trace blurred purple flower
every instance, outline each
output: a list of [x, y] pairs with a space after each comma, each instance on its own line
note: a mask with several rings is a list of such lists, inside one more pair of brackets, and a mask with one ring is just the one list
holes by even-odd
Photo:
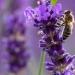
[[27, 1], [25, 0], [11, 0], [9, 6], [9, 10], [8, 11], [12, 13], [13, 13], [19, 10], [20, 9], [21, 11], [22, 7], [23, 9], [25, 4], [22, 4]]
[[13, 18], [9, 18], [8, 21], [9, 22], [5, 22], [7, 26], [8, 23], [8, 27], [5, 28], [5, 37], [6, 37], [8, 41], [7, 42], [7, 46], [6, 50], [8, 54], [9, 58], [7, 58], [8, 62], [7, 66], [8, 64], [8, 67], [9, 65], [8, 70], [15, 73], [22, 69], [22, 68], [26, 68], [28, 61], [30, 57], [30, 54], [28, 53], [25, 44], [26, 46], [26, 41], [25, 36], [26, 28], [24, 22], [21, 18], [23, 18], [21, 15], [21, 17], [14, 15], [10, 16], [12, 15], [8, 15], [11, 17], [13, 16]]

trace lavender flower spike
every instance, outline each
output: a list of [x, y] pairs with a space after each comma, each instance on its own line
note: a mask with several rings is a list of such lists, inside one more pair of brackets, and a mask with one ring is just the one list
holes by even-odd
[[[33, 11], [30, 11], [30, 9], [28, 10], [32, 15], [32, 16], [30, 15], [31, 16], [27, 15], [27, 16], [31, 17], [33, 21], [34, 22], [34, 26], [39, 28], [38, 34], [42, 35], [41, 36], [41, 39], [39, 43], [40, 45], [41, 48], [42, 46], [42, 54], [40, 62], [39, 74], [37, 75], [41, 75], [42, 74], [43, 64], [42, 66], [44, 59], [44, 52], [47, 52], [49, 56], [49, 57], [51, 60], [51, 62], [45, 62], [46, 68], [48, 70], [52, 72], [52, 75], [75, 75], [74, 72], [75, 69], [72, 65], [73, 60], [75, 56], [74, 55], [72, 56], [67, 53], [62, 44], [64, 43], [63, 34], [62, 36], [60, 35], [62, 30], [61, 27], [64, 26], [65, 26], [65, 30], [66, 28], [69, 30], [69, 28], [67, 28], [66, 22], [65, 24], [66, 20], [64, 23], [63, 19], [65, 15], [66, 14], [61, 13], [62, 7], [63, 6], [59, 3], [58, 3], [54, 5], [54, 2], [56, 2], [56, 0], [54, 1], [55, 0], [51, 0], [51, 4], [48, 0], [46, 1], [41, 1], [43, 0], [39, 1], [38, 6], [31, 10]], [[35, 17], [33, 18], [32, 18], [33, 15]], [[67, 37], [67, 36], [68, 35], [64, 36]], [[70, 12], [69, 10], [68, 13]], [[65, 31], [67, 34], [66, 30]], [[25, 12], [26, 14], [26, 11]]]
[[9, 22], [6, 23], [6, 25], [10, 25], [6, 28], [5, 29], [5, 36], [7, 39], [7, 45], [6, 50], [8, 54], [9, 57], [7, 58], [8, 62], [7, 65], [9, 66], [6, 66], [7, 70], [8, 70], [13, 73], [17, 73], [21, 70], [25, 68], [26, 68], [30, 55], [29, 54], [27, 51], [26, 46], [25, 48], [26, 43], [25, 38], [25, 30], [26, 32], [25, 26], [23, 20], [21, 20], [22, 17], [17, 16], [13, 14], [13, 15], [9, 15], [9, 17], [13, 17], [12, 16], [14, 17], [9, 19]]

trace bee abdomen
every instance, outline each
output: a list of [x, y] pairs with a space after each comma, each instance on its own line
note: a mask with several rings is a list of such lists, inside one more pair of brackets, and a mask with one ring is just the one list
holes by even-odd
[[71, 23], [66, 23], [65, 26], [62, 37], [63, 39], [64, 40], [65, 40], [72, 34], [73, 24]]
[[63, 32], [63, 40], [65, 40], [70, 36], [71, 32], [69, 31], [70, 32], [65, 31], [67, 32]]

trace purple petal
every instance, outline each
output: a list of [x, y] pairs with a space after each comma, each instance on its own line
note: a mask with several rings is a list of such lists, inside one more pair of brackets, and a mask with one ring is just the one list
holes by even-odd
[[41, 14], [45, 14], [46, 10], [47, 9], [45, 4], [41, 4], [39, 7], [39, 11], [40, 9]]
[[64, 54], [66, 50], [60, 50], [59, 53], [60, 55]]
[[68, 71], [65, 71], [64, 75], [74, 75], [72, 71], [70, 70], [66, 70]]
[[39, 46], [42, 47], [46, 47], [46, 43], [40, 43]]
[[41, 17], [41, 13], [38, 7], [34, 8], [34, 14], [35, 14], [39, 17]]
[[38, 24], [34, 24], [35, 27], [39, 27], [39, 25]]
[[74, 58], [70, 57], [67, 62], [66, 64], [68, 65], [74, 60], [72, 59]]
[[59, 14], [59, 13], [62, 8], [61, 4], [59, 3], [58, 3], [54, 5], [52, 9], [52, 10], [55, 14]]
[[45, 43], [45, 41], [43, 40], [39, 40], [39, 43]]
[[54, 66], [46, 66], [45, 69], [48, 70], [54, 70]]
[[54, 56], [58, 56], [58, 52], [56, 51], [54, 51], [53, 54]]
[[41, 21], [41, 17], [39, 17], [35, 18], [39, 21]]
[[44, 64], [48, 66], [54, 66], [53, 63], [49, 62], [45, 62]]

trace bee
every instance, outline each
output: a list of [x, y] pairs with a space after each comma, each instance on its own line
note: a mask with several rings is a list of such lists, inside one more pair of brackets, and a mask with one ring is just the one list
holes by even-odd
[[62, 34], [62, 39], [65, 40], [72, 34], [73, 25], [74, 21], [74, 17], [71, 11], [69, 10], [65, 10], [67, 11], [64, 11], [63, 23], [64, 27]]

